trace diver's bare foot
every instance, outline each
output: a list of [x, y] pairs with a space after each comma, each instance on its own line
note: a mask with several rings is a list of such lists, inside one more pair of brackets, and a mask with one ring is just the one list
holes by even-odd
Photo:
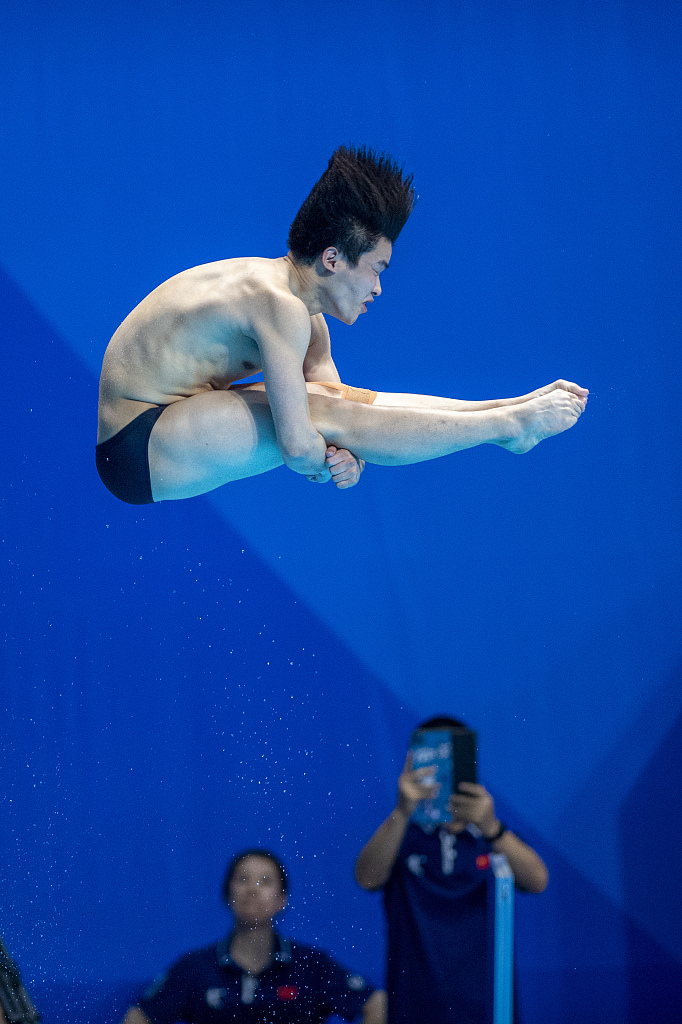
[[557, 389], [569, 392], [581, 399], [585, 405], [589, 394], [589, 390], [571, 382], [563, 379], [559, 379], [520, 398], [514, 401], [514, 404], [531, 400], [545, 395]]
[[505, 410], [509, 419], [510, 436], [496, 443], [512, 452], [520, 454], [528, 451], [544, 439], [567, 430], [575, 424], [585, 408], [586, 398], [561, 389], [555, 389], [546, 394]]

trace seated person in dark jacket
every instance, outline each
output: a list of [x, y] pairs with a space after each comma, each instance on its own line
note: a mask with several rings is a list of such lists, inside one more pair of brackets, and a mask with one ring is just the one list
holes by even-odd
[[235, 919], [234, 931], [216, 944], [183, 955], [145, 993], [136, 1006], [130, 1008], [122, 1024], [219, 1024], [227, 1021], [248, 1024], [320, 1024], [333, 1014], [350, 1021], [362, 1014], [362, 1024], [385, 1024], [385, 992], [373, 989], [359, 974], [347, 971], [322, 950], [290, 941], [273, 929], [273, 918], [287, 906], [287, 876], [279, 859], [269, 851], [257, 849], [237, 854], [228, 866], [221, 892]]

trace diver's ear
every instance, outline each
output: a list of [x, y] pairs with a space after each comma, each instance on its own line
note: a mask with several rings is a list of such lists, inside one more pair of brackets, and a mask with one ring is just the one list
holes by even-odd
[[339, 261], [343, 259], [339, 251], [336, 247], [331, 246], [326, 248], [321, 254], [320, 258], [323, 268], [329, 272], [334, 273], [339, 267]]

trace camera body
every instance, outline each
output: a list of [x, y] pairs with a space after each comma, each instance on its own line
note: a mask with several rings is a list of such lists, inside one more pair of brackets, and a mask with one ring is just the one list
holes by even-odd
[[458, 728], [418, 729], [411, 734], [410, 745], [413, 769], [434, 766], [434, 773], [422, 780], [428, 784], [438, 784], [438, 793], [432, 799], [420, 801], [411, 819], [423, 827], [435, 827], [453, 819], [447, 807], [450, 794], [457, 791], [460, 782], [477, 782], [477, 733], [463, 726]]

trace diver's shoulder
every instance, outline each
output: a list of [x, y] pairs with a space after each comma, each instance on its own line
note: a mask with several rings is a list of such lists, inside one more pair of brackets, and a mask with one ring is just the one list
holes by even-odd
[[200, 278], [205, 282], [213, 281], [222, 283], [228, 293], [239, 293], [251, 298], [257, 296], [271, 296], [282, 301], [292, 300], [297, 303], [301, 301], [292, 294], [287, 266], [284, 258], [246, 257], [239, 257], [204, 264], [185, 272], [189, 276]]
[[158, 289], [165, 289], [200, 284], [228, 285], [249, 279], [266, 281], [277, 274], [274, 266], [280, 261], [258, 257], [233, 257], [199, 264], [179, 271], [159, 284]]
[[244, 296], [249, 300], [249, 306], [255, 318], [263, 316], [277, 320], [299, 321], [310, 331], [310, 315], [305, 304], [292, 290], [287, 264], [283, 259], [252, 259], [244, 270], [243, 284]]
[[209, 310], [224, 316], [231, 324], [237, 323], [248, 333], [268, 322], [282, 329], [291, 329], [295, 326], [310, 333], [310, 315], [304, 303], [292, 292], [287, 264], [283, 258], [271, 259], [260, 257], [238, 257], [200, 265], [182, 272], [165, 282], [157, 292], [156, 308], [180, 309], [184, 312], [198, 312], [203, 315]]

